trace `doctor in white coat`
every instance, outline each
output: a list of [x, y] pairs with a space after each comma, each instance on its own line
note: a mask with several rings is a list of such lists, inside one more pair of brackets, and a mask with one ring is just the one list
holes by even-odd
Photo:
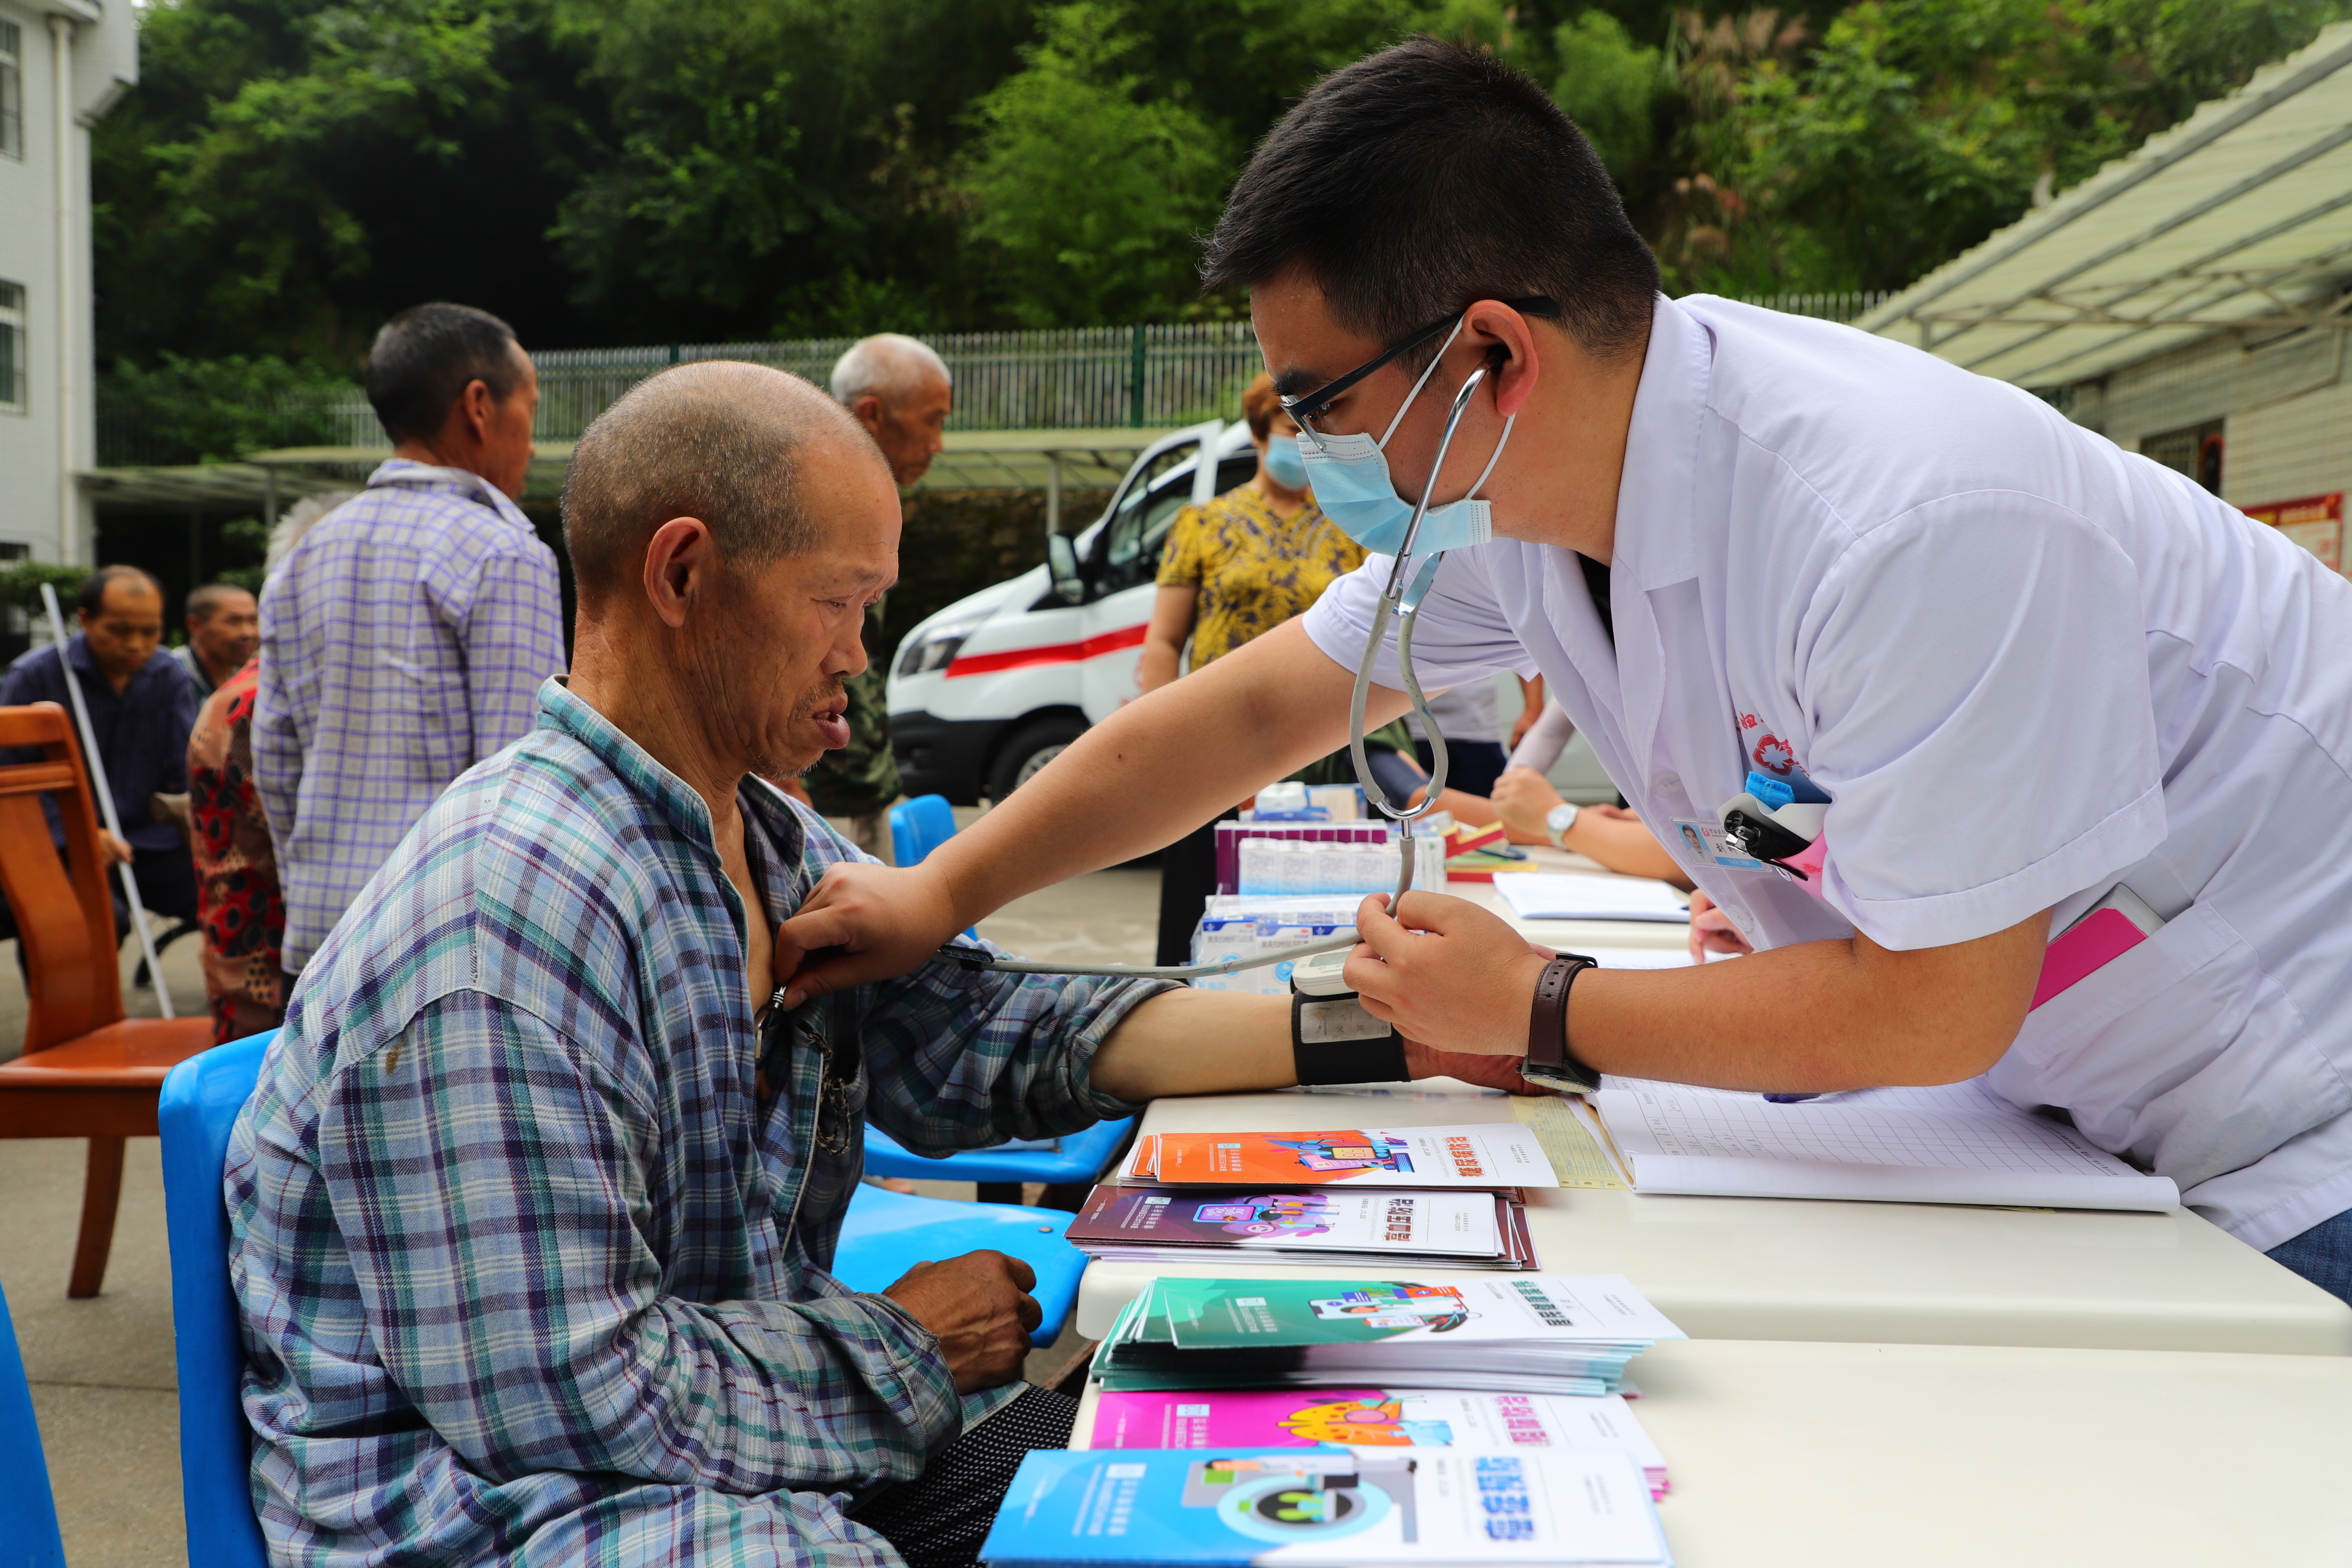
[[[1738, 963], [1673, 972], [1582, 971], [1564, 1001], [1566, 1051], [1577, 1068], [1784, 1093], [1984, 1078], [2019, 1106], [2063, 1108], [2092, 1141], [2178, 1184], [2189, 1205], [2341, 1296], [2352, 1289], [2352, 584], [2183, 479], [2083, 430], [2025, 394], [1860, 331], [1702, 297], [1670, 301], [1590, 146], [1537, 87], [1485, 55], [1417, 39], [1328, 78], [1270, 135], [1238, 184], [1209, 250], [1209, 282], [1247, 285], [1266, 363], [1314, 435], [1301, 437], [1325, 509], [1374, 547], [1394, 548], [1431, 468], [1455, 390], [1486, 365], [1435, 482], [1422, 549], [1448, 547], [1412, 644], [1423, 686], [1539, 672], [1632, 804], [1757, 951]], [[839, 868], [782, 932], [778, 971], [824, 947], [793, 982], [805, 994], [910, 967], [951, 933], [1022, 892], [1166, 844], [1234, 798], [1344, 742], [1351, 681], [1391, 562], [1377, 556], [1302, 618], [1099, 724], [1020, 793], [915, 868]], [[1475, 905], [1416, 892], [1394, 913], [1368, 900], [1348, 979], [1407, 1036], [1446, 1049], [1521, 1056], [1543, 1019], [1548, 960]], [[1674, 822], [1709, 819], [1754, 772], [1827, 805], [1816, 889], [1695, 855]], [[2048, 940], [2121, 885], [2165, 921], [2151, 937], [2029, 1012]], [[1404, 709], [1391, 647], [1379, 668], [1369, 723]]]

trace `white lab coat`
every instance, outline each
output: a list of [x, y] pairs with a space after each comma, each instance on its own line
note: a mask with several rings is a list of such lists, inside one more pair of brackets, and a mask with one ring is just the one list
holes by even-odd
[[[2053, 932], [2123, 881], [2169, 921], [2157, 935], [2037, 1009], [1986, 1081], [2017, 1104], [2063, 1106], [2095, 1142], [2179, 1183], [2189, 1205], [2264, 1249], [2352, 1205], [2352, 584], [2180, 477], [2071, 424], [2027, 394], [1845, 327], [1696, 297], [1659, 303], [1628, 436], [1612, 566], [1613, 650], [1570, 552], [1506, 539], [1447, 556], [1414, 634], [1421, 681], [1431, 687], [1504, 669], [1538, 673], [1658, 837], [1760, 949], [1852, 933], [1905, 950], [1979, 938], [2054, 907]], [[1808, 778], [1830, 797], [1822, 901], [1779, 878], [1694, 863], [1672, 819], [1713, 816], [1754, 768]], [[1352, 668], [1390, 563], [1378, 557], [1327, 593], [1305, 622], [1318, 647]], [[1757, 1017], [1758, 1031], [1803, 1030], [1803, 1016]]]

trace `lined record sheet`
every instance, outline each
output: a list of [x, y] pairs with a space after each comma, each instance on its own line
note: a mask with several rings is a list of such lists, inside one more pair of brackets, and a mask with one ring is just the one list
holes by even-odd
[[2170, 1179], [2143, 1174], [2095, 1145], [2074, 1128], [2019, 1110], [1974, 1081], [1939, 1087], [1875, 1089], [1814, 1101], [1778, 1104], [1754, 1094], [1612, 1077], [1594, 1103], [1630, 1165], [1638, 1192], [2166, 1211], [2179, 1205], [2179, 1193]]

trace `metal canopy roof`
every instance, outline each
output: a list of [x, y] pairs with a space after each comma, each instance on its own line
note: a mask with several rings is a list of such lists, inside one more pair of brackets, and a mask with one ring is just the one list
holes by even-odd
[[2352, 263], [2352, 22], [2330, 26], [2302, 51], [2263, 68], [2236, 94], [2203, 104], [2188, 119], [1904, 290], [1853, 324], [1925, 348], [1961, 366], [2034, 389], [2075, 384], [2223, 331], [2274, 331], [2344, 322]]

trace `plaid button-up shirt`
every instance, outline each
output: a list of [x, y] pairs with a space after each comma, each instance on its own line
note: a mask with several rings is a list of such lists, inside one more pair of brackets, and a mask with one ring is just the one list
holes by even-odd
[[364, 491], [314, 525], [266, 587], [260, 604], [262, 679], [252, 731], [257, 780], [272, 833], [287, 915], [281, 962], [298, 973], [361, 889], [430, 804], [459, 773], [530, 731], [541, 682], [565, 668], [559, 568], [526, 517], [488, 482], [470, 473], [393, 458], [374, 470]]
[[[309, 1564], [897, 1563], [886, 1542], [843, 1518], [846, 1499], [880, 1481], [908, 1479], [1000, 1394], [960, 1402], [934, 1338], [891, 1300], [849, 1292], [826, 1272], [861, 1163], [864, 1118], [928, 1152], [1065, 1132], [1134, 1108], [1089, 1087], [1092, 1055], [1128, 1010], [1165, 985], [992, 975], [939, 963], [805, 1006], [763, 1063], [743, 973], [744, 906], [722, 871], [702, 799], [557, 682], [547, 683], [536, 731], [461, 779], [429, 810], [305, 973], [232, 1143], [226, 1181], [248, 1361], [244, 1405], [257, 1436], [254, 1494], [276, 1560]], [[750, 779], [739, 794], [767, 921], [789, 916], [829, 864], [860, 856], [799, 805]], [[826, 1047], [862, 1055], [848, 1086], [824, 1083]]]

